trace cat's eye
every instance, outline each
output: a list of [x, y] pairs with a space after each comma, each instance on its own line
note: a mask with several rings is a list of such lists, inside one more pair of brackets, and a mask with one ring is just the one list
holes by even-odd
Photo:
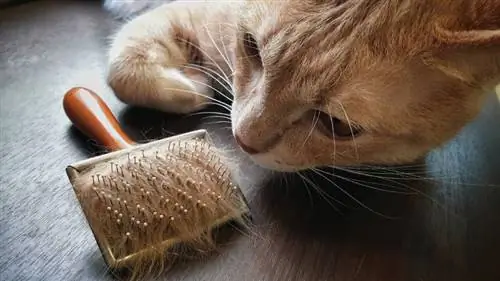
[[329, 115], [321, 111], [316, 111], [316, 118], [318, 118], [318, 124], [319, 122], [318, 128], [322, 133], [330, 138], [339, 139], [351, 139], [357, 137], [362, 132], [362, 128], [350, 121], [345, 121], [335, 117]]
[[260, 50], [257, 41], [251, 33], [247, 32], [243, 34], [243, 47], [245, 54], [246, 58], [253, 63], [254, 63], [260, 67], [262, 63], [260, 54]]

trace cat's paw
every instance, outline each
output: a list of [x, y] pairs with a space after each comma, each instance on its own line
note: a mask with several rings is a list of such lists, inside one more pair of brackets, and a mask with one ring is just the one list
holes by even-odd
[[127, 23], [115, 34], [108, 55], [108, 66], [107, 81], [119, 99], [127, 104], [152, 108], [172, 113], [190, 113], [202, 109], [214, 95], [205, 71], [203, 67], [198, 67], [201, 62], [201, 57], [197, 48], [191, 46], [198, 46], [196, 34], [188, 29], [168, 21], [168, 14], [176, 12], [166, 5], [158, 10], [154, 10], [142, 15]]
[[178, 68], [166, 68], [159, 65], [145, 65], [138, 67], [134, 66], [120, 67], [111, 67], [108, 77], [108, 83], [113, 90], [118, 99], [127, 104], [155, 109], [171, 113], [184, 114], [200, 110], [207, 106], [209, 101], [213, 96], [213, 92], [205, 75], [199, 72], [191, 71], [182, 71]]
[[175, 68], [163, 69], [163, 74], [155, 83], [157, 88], [156, 91], [159, 95], [154, 99], [155, 105], [151, 104], [151, 107], [155, 106], [158, 109], [169, 112], [176, 113], [189, 113], [200, 110], [207, 106], [213, 95], [209, 86], [206, 76], [198, 73], [187, 73]]

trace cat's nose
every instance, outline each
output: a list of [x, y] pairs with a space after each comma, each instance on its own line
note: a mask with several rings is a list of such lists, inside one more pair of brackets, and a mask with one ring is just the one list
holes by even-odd
[[244, 143], [238, 135], [239, 134], [235, 134], [234, 137], [236, 141], [236, 142], [241, 148], [243, 150], [247, 153], [250, 154], [258, 154], [259, 152], [258, 150], [251, 147]]

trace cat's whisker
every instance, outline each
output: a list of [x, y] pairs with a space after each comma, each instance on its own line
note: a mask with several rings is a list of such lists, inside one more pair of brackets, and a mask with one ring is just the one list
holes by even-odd
[[405, 195], [413, 195], [417, 194], [416, 192], [400, 191], [397, 190], [385, 189], [388, 187], [395, 189], [401, 189], [387, 185], [377, 184], [386, 187], [386, 188], [380, 188], [372, 185], [374, 185], [378, 183], [374, 183], [357, 179], [351, 179], [334, 173], [330, 173], [319, 169], [313, 169], [316, 171], [323, 174], [341, 179], [355, 184], [359, 186], [374, 190], [383, 192], [390, 193]]
[[311, 181], [308, 177], [304, 175], [300, 172], [297, 172], [297, 175], [302, 178], [302, 180], [306, 182], [316, 191], [318, 195], [334, 209], [338, 212], [340, 212], [340, 211], [337, 206], [334, 205], [331, 200], [332, 200], [341, 205], [345, 207], [347, 206], [342, 202], [332, 196], [321, 189], [318, 185]]
[[217, 45], [210, 32], [208, 28], [209, 23], [208, 23], [203, 26], [206, 30], [207, 34], [212, 42], [214, 46], [221, 56], [232, 73], [234, 73], [234, 70], [231, 63], [230, 62], [228, 53], [226, 48], [226, 44], [224, 44], [224, 40], [225, 36], [222, 31], [221, 28], [222, 25], [219, 23], [213, 23], [218, 25], [219, 31], [219, 39], [223, 44], [222, 43], [223, 50], [224, 52], [221, 51]]
[[380, 167], [362, 167], [358, 169], [354, 168], [350, 169], [355, 169], [361, 171], [369, 171], [372, 173], [384, 175], [394, 175], [398, 176], [403, 177], [409, 176], [411, 180], [411, 178], [417, 179], [419, 180], [426, 179], [427, 171], [423, 171], [417, 172], [419, 171], [406, 172], [395, 169], [386, 168]]
[[[218, 71], [209, 67], [199, 64], [189, 64], [191, 65], [203, 68], [217, 75], [217, 77], [219, 77], [221, 81], [224, 81], [226, 85], [228, 85], [232, 87], [232, 82], [231, 84], [232, 79], [224, 72], [219, 72], [222, 71], [218, 65], [216, 65], [214, 66], [219, 68]], [[213, 63], [211, 64], [204, 64], [207, 65], [212, 65]]]
[[342, 188], [332, 180], [321, 173], [317, 172], [314, 168], [310, 170], [320, 176], [329, 182], [339, 190], [350, 198], [358, 204], [364, 208], [372, 212], [373, 213], [388, 219], [398, 219], [395, 217], [393, 217], [386, 215], [374, 210], [375, 209], [371, 208], [356, 198], [351, 194]]
[[[246, 59], [250, 58], [252, 59], [258, 57], [257, 53], [256, 55], [252, 55], [250, 56], [245, 53], [244, 56], [239, 56], [236, 58], [241, 59]], [[252, 50], [259, 51], [261, 51], [258, 48], [252, 47], [250, 45], [246, 47], [250, 49]], [[246, 39], [241, 40], [244, 42], [250, 43], [254, 43]]]
[[[413, 171], [409, 172], [398, 170], [399, 169], [414, 169], [427, 168], [427, 163], [417, 164], [399, 165], [394, 167], [374, 166], [367, 165], [356, 167], [349, 167], [350, 170], [364, 171], [368, 171], [372, 174], [376, 174], [386, 179], [401, 179], [403, 176], [405, 180], [410, 180], [417, 181], [421, 180], [438, 181], [446, 183], [447, 182], [442, 180], [451, 180], [456, 179], [459, 177], [447, 176], [435, 176], [429, 177], [427, 176], [429, 172], [427, 170], [421, 171]], [[500, 187], [500, 185], [477, 184], [467, 183], [463, 183], [463, 185], [475, 186], [479, 186]], [[433, 173], [436, 173], [435, 169]]]
[[289, 190], [290, 184], [289, 186], [288, 179], [288, 174], [286, 173], [285, 172], [282, 176], [285, 182], [285, 196], [288, 196]]
[[[188, 64], [190, 65], [186, 65], [183, 67], [199, 71], [203, 73], [216, 81], [229, 93], [233, 93], [234, 91], [231, 84], [227, 81], [225, 81], [224, 77], [215, 71], [207, 67], [201, 66], [202, 65]], [[232, 100], [231, 96], [226, 95], [221, 92], [219, 92], [223, 97], [230, 101], [232, 101]], [[211, 72], [218, 76], [218, 78], [211, 74], [210, 72]], [[229, 87], [227, 86], [230, 85]]]
[[361, 166], [360, 167], [374, 168], [384, 167], [391, 168], [407, 168], [422, 167], [426, 167], [429, 165], [424, 161], [422, 162], [411, 162], [403, 164], [384, 165], [371, 165], [369, 164]]
[[207, 112], [208, 111], [204, 111], [200, 112], [197, 112], [191, 113], [188, 115], [187, 116], [205, 115], [211, 114], [209, 115], [212, 115], [207, 117], [214, 117], [223, 118], [227, 120], [231, 120], [230, 115], [230, 114], [222, 112], [213, 111]]
[[[214, 102], [214, 104], [219, 106], [229, 111], [231, 111], [231, 105], [219, 100], [204, 94], [197, 92], [193, 90], [186, 90], [178, 88], [166, 87], [162, 90], [169, 91], [174, 91], [187, 93], [203, 97]], [[205, 83], [193, 80], [190, 80], [194, 83], [196, 83], [205, 86], [214, 91], [217, 93], [220, 93], [220, 91], [212, 86]]]
[[[237, 57], [240, 59], [248, 59], [248, 58], [252, 59], [258, 57], [258, 55], [250, 55], [244, 54], [244, 56]], [[247, 48], [257, 51], [259, 51], [259, 49], [254, 47], [253, 48], [249, 46], [247, 46]], [[253, 43], [248, 40], [244, 40], [242, 41], [246, 42]]]
[[[409, 172], [401, 171], [395, 168], [389, 168], [378, 166], [354, 166], [350, 167], [343, 168], [345, 169], [349, 169], [349, 171], [358, 171], [361, 173], [368, 171], [372, 175], [377, 175], [381, 178], [388, 180], [394, 179], [399, 180], [403, 179], [408, 181], [412, 180], [413, 181], [428, 180], [449, 179], [453, 179], [453, 177], [425, 177], [429, 173], [426, 171], [421, 171], [419, 172], [415, 171]], [[416, 168], [425, 167], [418, 165], [413, 166], [401, 166], [398, 168]]]
[[161, 130], [161, 134], [164, 136], [172, 136], [176, 134], [176, 133], [164, 128], [162, 125]]
[[[218, 103], [216, 103], [212, 101], [207, 101], [202, 104], [202, 105], [207, 107], [212, 106], [212, 105], [221, 107], [222, 106]], [[225, 111], [230, 112], [225, 108], [221, 108]], [[220, 112], [222, 112], [221, 110]]]
[[[228, 105], [222, 102], [206, 101], [201, 104], [201, 105], [205, 107], [213, 106], [217, 106], [223, 110], [229, 111], [229, 109], [227, 107]], [[199, 94], [203, 96], [205, 95]]]
[[278, 174], [278, 177], [280, 181], [280, 186], [284, 186], [283, 185], [284, 178], [281, 173], [278, 173], [275, 171], [271, 171], [271, 172], [274, 178], [276, 175], [277, 174]]
[[353, 169], [337, 166], [332, 166], [329, 168], [336, 169], [342, 171], [347, 172], [361, 176], [366, 176], [372, 178], [382, 179], [388, 182], [390, 182], [396, 185], [401, 186], [405, 189], [407, 189], [407, 185], [406, 185], [399, 181], [397, 180], [402, 180], [402, 178], [395, 178], [397, 177], [390, 178], [372, 175], [372, 174], [360, 172], [357, 172]]
[[[225, 74], [225, 72], [215, 60], [205, 51], [200, 47], [194, 44], [188, 40], [186, 40], [182, 38], [177, 38], [177, 40], [179, 40], [187, 44], [188, 44], [197, 50], [201, 52], [204, 56], [205, 57], [210, 60], [215, 67], [219, 70], [221, 75], [224, 75], [225, 79], [225, 81], [230, 81], [229, 77]], [[229, 83], [227, 84], [232, 84], [230, 83]]]
[[[459, 176], [454, 177], [452, 176], [435, 176], [431, 177], [425, 176], [429, 173], [423, 171], [419, 173], [415, 172], [407, 172], [399, 171], [395, 169], [386, 169], [386, 171], [379, 171], [382, 169], [379, 167], [374, 167], [372, 168], [358, 169], [361, 171], [370, 171], [370, 174], [375, 174], [379, 177], [385, 179], [396, 179], [394, 180], [403, 179], [409, 181], [432, 181], [447, 184], [456, 184], [455, 180], [459, 179]], [[500, 185], [490, 184], [459, 183], [463, 186], [488, 187], [500, 188]]]
[[218, 100], [206, 95], [199, 93], [195, 91], [189, 90], [185, 90], [177, 88], [166, 87], [161, 89], [168, 91], [172, 91], [183, 92], [199, 96], [206, 98], [213, 101], [215, 105], [217, 105], [229, 111], [232, 109], [226, 104]]
[[[185, 68], [192, 69], [198, 71], [199, 71], [213, 79], [218, 83], [223, 86], [226, 91], [230, 93], [234, 92], [233, 91], [233, 88], [228, 88], [227, 84], [231, 84], [225, 80], [225, 78], [216, 71], [209, 68], [201, 65], [192, 64], [188, 64], [183, 66]], [[231, 101], [232, 101], [232, 99], [224, 94], [220, 93], [222, 95], [227, 99]], [[215, 77], [212, 73], [216, 74], [219, 77]]]
[[[221, 101], [216, 102], [209, 100], [204, 102], [203, 101], [202, 105], [208, 107], [213, 105], [221, 107], [221, 104], [223, 104], [227, 106], [228, 106], [230, 105]], [[223, 112], [228, 112], [230, 111], [226, 109], [228, 108], [221, 108], [225, 111]]]
[[354, 135], [354, 129], [353, 131], [352, 125], [345, 109], [341, 102], [338, 102], [339, 105], [343, 112], [349, 127], [351, 133], [352, 139], [353, 145], [354, 143], [354, 148], [356, 156], [356, 157], [359, 161], [359, 156], [357, 144]]
[[[220, 123], [225, 124], [231, 124], [231, 121], [223, 117], [219, 116], [205, 116], [201, 118], [201, 120], [214, 119], [218, 120], [220, 121], [211, 122], [212, 124], [216, 124]], [[221, 119], [223, 120], [220, 120]]]
[[204, 116], [200, 119], [206, 120], [204, 119], [211, 119], [220, 120], [221, 124], [223, 122], [226, 124], [231, 124], [231, 119], [227, 118], [223, 116]]
[[[222, 124], [230, 124], [230, 122], [226, 121], [222, 120], [224, 121], [218, 121], [208, 122], [207, 124], [215, 125]], [[223, 128], [228, 128], [227, 126]], [[207, 116], [206, 118], [208, 118]], [[230, 126], [229, 128], [231, 128]]]
[[233, 36], [224, 34], [221, 29], [221, 26], [224, 25], [232, 27], [236, 27], [236, 25], [232, 25], [227, 23], [222, 23], [216, 22], [218, 23], [208, 23], [204, 25], [205, 30], [206, 28], [207, 33], [211, 40], [214, 45], [221, 55], [225, 61], [229, 69], [233, 72], [234, 72], [232, 65], [229, 61], [229, 56], [226, 48], [226, 44], [222, 44], [222, 45], [224, 49], [224, 53], [222, 53], [215, 43], [215, 41], [212, 36], [208, 28], [208, 25], [212, 24], [216, 24], [218, 26], [219, 30], [219, 39], [223, 42], [224, 37], [228, 37], [233, 40]]
[[313, 198], [311, 193], [309, 187], [308, 183], [306, 182], [302, 176], [303, 175], [298, 174], [304, 184], [305, 187], [309, 197], [311, 206], [312, 208], [314, 205]]
[[[231, 111], [231, 105], [220, 100], [214, 98], [207, 95], [204, 95], [200, 93], [197, 93], [204, 96], [205, 97], [210, 98], [213, 102], [226, 106], [227, 111]], [[223, 93], [219, 90], [214, 87], [213, 86], [206, 83], [194, 80], [192, 80], [192, 82], [200, 85], [205, 86], [210, 89], [216, 93], [223, 95]]]
[[397, 180], [403, 180], [403, 178], [399, 177], [386, 177], [378, 175], [374, 175], [369, 173], [358, 171], [348, 168], [337, 166], [333, 167], [333, 165], [331, 168], [357, 175], [372, 178], [374, 178], [387, 181], [387, 182], [391, 182], [397, 185], [403, 186], [403, 187], [408, 189], [410, 187]]
[[424, 168], [428, 167], [428, 163], [424, 162], [411, 162], [403, 164], [396, 164], [386, 165], [382, 164], [376, 165], [365, 164], [361, 166], [355, 166], [355, 167], [360, 169], [387, 168], [387, 169], [394, 168]]
[[[398, 184], [409, 190], [410, 190], [420, 195], [429, 200], [434, 204], [446, 211], [448, 211], [445, 205], [444, 205], [437, 200], [426, 193], [408, 185], [407, 185], [400, 182]], [[366, 173], [352, 171], [352, 170], [339, 167], [331, 167], [333, 168], [341, 170], [350, 173], [362, 176], [370, 177], [383, 180], [387, 180], [387, 178], [382, 177], [373, 175]], [[458, 216], [458, 214], [451, 212], [452, 215]]]
[[219, 116], [206, 116], [201, 118], [203, 120], [209, 120], [207, 119], [213, 120], [217, 120], [210, 123], [214, 124], [224, 124], [232, 126], [231, 125], [231, 121], [223, 117]]
[[333, 160], [334, 166], [336, 163], [336, 138], [334, 128], [335, 130], [334, 125], [333, 118], [330, 114], [329, 116], [331, 124], [332, 133], [333, 145]]
[[213, 38], [211, 33], [207, 25], [204, 25], [205, 31], [206, 29], [207, 34], [213, 45], [219, 53], [225, 62], [228, 68], [232, 71], [233, 71], [232, 66], [231, 68], [231, 63], [230, 63], [228, 58], [224, 56], [224, 55]]
[[312, 122], [312, 126], [302, 145], [302, 149], [303, 148], [309, 139], [312, 135], [316, 127], [318, 120], [319, 122], [319, 117], [320, 117], [318, 112], [316, 111], [315, 111]]
[[201, 111], [199, 112], [190, 113], [189, 116], [197, 115], [210, 114], [216, 115], [220, 115], [228, 117], [232, 116], [228, 112], [212, 111]]
[[[421, 175], [427, 175], [427, 171], [415, 172], [408, 172], [400, 171], [396, 169], [387, 168], [376, 166], [360, 166], [358, 167], [349, 167], [344, 169], [349, 169], [349, 171], [360, 171], [361, 174], [363, 170], [364, 171], [368, 171], [372, 174], [376, 174], [385, 179], [400, 179], [411, 180], [417, 181], [422, 180], [434, 180], [446, 178], [453, 179], [453, 177], [432, 177], [418, 176]], [[412, 168], [411, 166], [407, 166], [407, 168]], [[419, 166], [415, 166], [415, 168], [419, 168]], [[405, 168], [404, 166], [400, 168]]]
[[388, 166], [384, 166], [366, 165], [355, 167], [357, 169], [380, 169], [382, 168], [387, 169], [404, 168], [423, 168], [427, 167], [427, 164], [425, 163], [421, 164], [410, 164], [406, 165]]
[[[226, 44], [222, 44], [225, 57], [229, 60], [229, 55], [228, 51], [226, 47]], [[222, 30], [221, 31], [221, 26], [220, 24], [218, 25], [219, 29], [219, 38], [222, 42], [224, 37]], [[231, 71], [231, 73], [234, 73], [234, 68], [229, 64], [228, 63], [228, 67]]]

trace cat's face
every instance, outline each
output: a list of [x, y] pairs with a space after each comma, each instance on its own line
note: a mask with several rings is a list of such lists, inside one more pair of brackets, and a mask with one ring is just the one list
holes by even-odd
[[[254, 161], [269, 168], [289, 171], [327, 165], [398, 164], [415, 160], [452, 137], [479, 112], [482, 95], [480, 89], [486, 83], [475, 75], [499, 75], [500, 47], [494, 44], [478, 52], [468, 48], [451, 48], [438, 40], [431, 33], [432, 13], [410, 11], [412, 7], [402, 7], [392, 1], [288, 1], [249, 1], [244, 9], [238, 43], [235, 49], [234, 81], [235, 97], [232, 110], [232, 122], [233, 132], [240, 144], [251, 156]], [[475, 59], [478, 67], [471, 67], [469, 57]]]

